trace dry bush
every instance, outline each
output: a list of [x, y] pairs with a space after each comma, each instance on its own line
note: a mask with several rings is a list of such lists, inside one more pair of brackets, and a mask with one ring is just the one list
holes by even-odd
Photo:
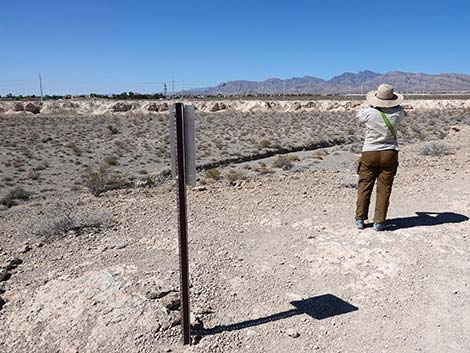
[[295, 155], [290, 155], [288, 156], [288, 160], [292, 162], [300, 161], [300, 157], [294, 154]]
[[264, 162], [259, 162], [257, 166], [253, 169], [260, 174], [267, 174], [271, 172], [271, 171]]
[[30, 199], [31, 195], [32, 194], [26, 191], [21, 187], [15, 187], [15, 188], [9, 191], [4, 197], [0, 199], [0, 204], [1, 204], [9, 208], [16, 205], [17, 204], [16, 200], [26, 200]]
[[119, 159], [116, 155], [105, 156], [104, 160], [106, 163], [107, 164], [111, 166], [118, 166], [119, 164]]
[[280, 168], [283, 170], [288, 170], [292, 168], [293, 167], [293, 163], [289, 160], [289, 158], [283, 155], [280, 155], [273, 161], [272, 166], [272, 167], [276, 168]]
[[127, 178], [119, 172], [117, 171], [112, 173], [111, 173], [108, 178], [106, 184], [106, 191], [111, 190], [125, 189], [126, 188], [131, 186], [131, 184]]
[[75, 143], [71, 142], [64, 145], [64, 147], [71, 149], [76, 156], [81, 156], [82, 152], [80, 148]]
[[263, 148], [269, 148], [271, 145], [271, 141], [264, 139], [259, 142], [259, 146]]
[[39, 180], [40, 178], [40, 172], [35, 170], [32, 170], [28, 175], [29, 178], [33, 180]]
[[110, 224], [111, 217], [108, 213], [101, 209], [87, 210], [80, 209], [72, 201], [63, 201], [54, 205], [46, 213], [46, 215], [34, 220], [26, 228], [34, 235], [42, 238], [49, 239], [58, 237], [62, 237], [71, 233], [78, 235], [85, 230], [99, 229]]
[[237, 180], [244, 179], [244, 174], [239, 171], [235, 169], [231, 169], [226, 173], [225, 174], [225, 179], [229, 181], [229, 182], [233, 182]]
[[442, 156], [450, 155], [455, 153], [455, 148], [452, 147], [446, 144], [439, 142], [432, 142], [425, 144], [421, 149], [419, 153], [422, 155], [427, 156], [439, 157]]
[[89, 167], [85, 168], [82, 173], [81, 178], [82, 183], [94, 196], [98, 196], [107, 191], [126, 188], [130, 186], [129, 180], [123, 176], [119, 171], [111, 172], [105, 164], [102, 164], [95, 169]]
[[82, 183], [94, 196], [98, 196], [107, 190], [107, 184], [109, 176], [109, 171], [107, 167], [101, 164], [97, 169], [93, 169], [90, 167], [85, 168], [81, 176]]

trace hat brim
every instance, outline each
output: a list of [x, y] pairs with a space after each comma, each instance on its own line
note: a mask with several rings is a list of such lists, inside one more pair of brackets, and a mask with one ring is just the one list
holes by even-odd
[[366, 98], [367, 101], [371, 106], [383, 108], [389, 108], [394, 107], [399, 105], [403, 102], [404, 98], [404, 96], [400, 94], [396, 93], [394, 93], [394, 95], [392, 99], [388, 99], [388, 100], [381, 99], [376, 96], [376, 90], [367, 93]]

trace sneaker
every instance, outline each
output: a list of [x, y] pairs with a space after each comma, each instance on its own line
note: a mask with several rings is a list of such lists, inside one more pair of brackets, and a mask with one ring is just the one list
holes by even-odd
[[361, 230], [364, 229], [364, 221], [361, 219], [356, 219], [355, 221], [355, 225], [357, 229]]
[[381, 231], [385, 230], [386, 227], [384, 223], [374, 223], [374, 226], [373, 227], [375, 231]]

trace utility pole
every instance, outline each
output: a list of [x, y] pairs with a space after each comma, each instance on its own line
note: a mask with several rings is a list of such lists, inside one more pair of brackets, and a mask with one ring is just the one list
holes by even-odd
[[453, 85], [453, 90], [455, 93], [456, 89], [456, 76], [454, 76]]
[[172, 97], [174, 98], [175, 93], [174, 84], [174, 78], [172, 75]]
[[283, 97], [285, 101], [286, 95], [286, 82], [284, 79], [283, 84]]
[[185, 89], [184, 85], [184, 81], [182, 81], [182, 94], [181, 98], [183, 101], [184, 97], [184, 89]]
[[164, 83], [164, 95], [166, 98], [167, 94], [167, 85], [165, 81]]
[[361, 95], [365, 94], [364, 93], [364, 83], [362, 83], [361, 86]]
[[40, 91], [41, 101], [43, 101], [43, 91], [42, 82], [41, 73], [39, 73], [39, 79]]

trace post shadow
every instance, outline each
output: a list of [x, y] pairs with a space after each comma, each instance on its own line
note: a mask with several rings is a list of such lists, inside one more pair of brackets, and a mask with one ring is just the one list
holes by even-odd
[[416, 216], [407, 217], [391, 219], [386, 221], [386, 230], [391, 231], [399, 229], [403, 229], [416, 227], [421, 226], [432, 226], [444, 224], [465, 222], [470, 218], [464, 215], [452, 212], [416, 212]]
[[331, 294], [327, 294], [296, 301], [289, 302], [294, 308], [286, 311], [263, 317], [249, 320], [233, 324], [216, 326], [212, 328], [204, 328], [203, 326], [195, 327], [194, 332], [203, 335], [211, 335], [219, 333], [239, 330], [272, 322], [303, 314], [307, 314], [314, 319], [320, 320], [338, 315], [349, 313], [357, 310], [359, 308]]

